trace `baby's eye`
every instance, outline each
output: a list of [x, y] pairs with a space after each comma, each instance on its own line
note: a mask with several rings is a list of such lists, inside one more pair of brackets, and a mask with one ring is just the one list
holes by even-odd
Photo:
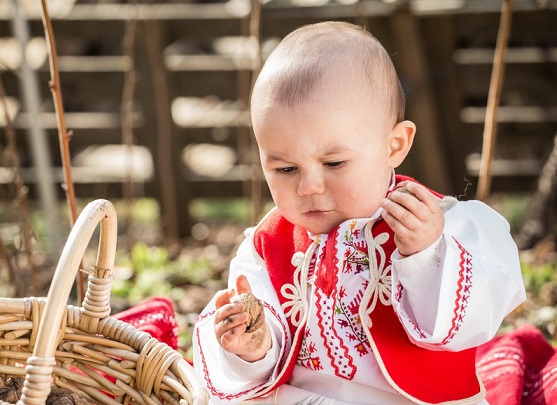
[[289, 174], [295, 171], [296, 169], [296, 167], [292, 166], [290, 167], [284, 167], [275, 169], [276, 172], [280, 174]]
[[343, 166], [346, 162], [344, 161], [338, 161], [336, 162], [328, 162], [324, 164], [327, 166], [333, 168], [338, 168]]

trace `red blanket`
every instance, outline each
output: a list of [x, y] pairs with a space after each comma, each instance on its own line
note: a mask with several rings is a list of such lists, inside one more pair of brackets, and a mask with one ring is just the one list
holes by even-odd
[[557, 405], [557, 349], [551, 346], [539, 331], [534, 326], [526, 325], [511, 332], [495, 338], [491, 341], [479, 347], [477, 353], [477, 368], [480, 376], [487, 390], [487, 399], [490, 405]]
[[[477, 366], [478, 372], [487, 390], [487, 399], [490, 405], [557, 405], [557, 349], [551, 346], [539, 331], [534, 326], [526, 325], [512, 332], [496, 337], [491, 341], [479, 347], [477, 353]], [[113, 316], [133, 325], [136, 329], [144, 331], [175, 349], [177, 349], [178, 327], [171, 299], [162, 297], [155, 297]]]
[[153, 297], [113, 316], [115, 318], [121, 320], [130, 324], [138, 330], [146, 332], [160, 341], [167, 344], [171, 347], [176, 350], [178, 345], [178, 334], [179, 330], [173, 307], [172, 301], [165, 297]]

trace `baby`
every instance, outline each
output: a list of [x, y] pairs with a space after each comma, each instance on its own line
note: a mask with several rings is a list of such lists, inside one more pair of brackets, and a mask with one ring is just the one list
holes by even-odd
[[[195, 370], [215, 404], [233, 403], [298, 404], [409, 404], [450, 403], [485, 404], [485, 390], [475, 371], [475, 348], [493, 337], [505, 316], [526, 298], [516, 248], [504, 218], [479, 201], [462, 202], [436, 193], [408, 177], [394, 174], [411, 149], [416, 130], [415, 124], [404, 119], [404, 95], [389, 54], [373, 36], [356, 25], [340, 22], [325, 22], [299, 28], [286, 37], [270, 55], [255, 84], [251, 100], [252, 125], [259, 148], [263, 171], [276, 206], [253, 228], [246, 230], [246, 237], [230, 266], [229, 289], [218, 292], [199, 317], [193, 336]], [[252, 327], [245, 305], [234, 301], [235, 294], [254, 293], [264, 309], [264, 321], [259, 328]]]

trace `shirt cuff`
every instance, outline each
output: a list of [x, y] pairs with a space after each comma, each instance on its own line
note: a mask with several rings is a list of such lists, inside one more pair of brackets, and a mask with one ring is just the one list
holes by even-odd
[[405, 256], [399, 253], [398, 248], [394, 251], [391, 257], [393, 264], [395, 264], [397, 271], [402, 272], [414, 271], [418, 268], [425, 269], [442, 269], [442, 264], [439, 258], [444, 257], [444, 253], [446, 249], [443, 233], [435, 242], [425, 249], [409, 256]]
[[276, 337], [272, 332], [271, 334], [272, 344], [270, 348], [262, 359], [254, 362], [247, 362], [236, 355], [228, 352], [221, 348], [225, 364], [223, 366], [228, 368], [230, 372], [237, 376], [247, 380], [262, 380], [268, 378], [278, 361], [279, 353], [279, 345]]

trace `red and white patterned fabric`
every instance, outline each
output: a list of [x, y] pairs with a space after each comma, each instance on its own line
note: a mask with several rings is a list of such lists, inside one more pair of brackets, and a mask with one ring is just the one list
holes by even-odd
[[525, 325], [513, 331], [495, 338], [491, 341], [479, 347], [477, 351], [477, 368], [481, 378], [487, 390], [487, 399], [491, 405], [557, 405], [557, 348], [551, 346], [538, 329], [530, 325]]
[[138, 330], [146, 332], [155, 338], [176, 350], [178, 346], [178, 334], [179, 330], [178, 323], [176, 319], [172, 301], [168, 298], [164, 297], [153, 297], [137, 304], [134, 306], [112, 316], [115, 318], [130, 324]]
[[[451, 318], [447, 323], [443, 337], [423, 348], [413, 343], [407, 336], [411, 329], [415, 340], [431, 338], [409, 314], [409, 305], [393, 312], [392, 285], [403, 286], [400, 281], [393, 282], [391, 275], [392, 265], [390, 258], [395, 249], [393, 231], [377, 215], [370, 218], [345, 221], [327, 235], [317, 235], [314, 241], [315, 252], [306, 255], [310, 260], [304, 265], [303, 260], [293, 260], [294, 272], [285, 271], [289, 263], [285, 258], [293, 255], [279, 256], [265, 261], [267, 270], [278, 294], [282, 309], [292, 314], [287, 318], [292, 335], [301, 337], [293, 340], [295, 363], [324, 376], [332, 376], [358, 384], [368, 384], [372, 380], [375, 387], [391, 392], [398, 391], [415, 400], [433, 403], [471, 398], [477, 403], [481, 401], [484, 393], [475, 373], [475, 349], [455, 351], [443, 350], [459, 330], [465, 316], [466, 301], [470, 295], [465, 282], [466, 276], [471, 270], [471, 265], [466, 263], [464, 249], [459, 249], [454, 269], [456, 274], [450, 299], [452, 305], [448, 311]], [[291, 230], [284, 232], [283, 218], [275, 211], [258, 226], [254, 238], [255, 249], [265, 258], [267, 250], [277, 245], [276, 241], [286, 241]], [[293, 359], [277, 367], [282, 370], [275, 383], [265, 390], [270, 391], [290, 379]], [[400, 287], [395, 299], [402, 300], [408, 293]], [[307, 287], [307, 306], [299, 305], [302, 296], [306, 296]], [[405, 332], [402, 326], [402, 318], [410, 325]], [[459, 380], [458, 386], [452, 383], [456, 375]], [[293, 308], [306, 315], [301, 318]], [[436, 351], [429, 350], [429, 346], [436, 346]], [[416, 370], [420, 370], [421, 377], [416, 376]]]
[[[380, 217], [380, 209], [370, 217], [345, 221], [327, 235], [312, 235], [289, 223], [275, 209], [253, 229], [249, 230], [230, 267], [229, 288], [234, 287], [236, 277], [241, 273], [247, 277], [255, 295], [263, 301], [266, 318], [276, 343], [263, 360], [249, 364], [221, 349], [214, 335], [214, 301], [210, 302], [198, 319], [193, 337], [195, 369], [199, 379], [207, 388], [214, 404], [240, 403], [247, 399], [276, 392], [284, 384], [348, 403], [378, 404], [375, 400], [377, 391], [397, 396], [398, 402], [381, 402], [389, 404], [458, 402], [468, 399], [467, 403], [481, 403], [485, 393], [475, 374], [475, 348], [493, 338], [505, 315], [525, 299], [516, 246], [510, 236], [508, 223], [499, 215], [481, 202], [461, 202], [451, 197], [440, 199], [441, 206], [446, 208], [444, 233], [437, 242], [423, 251], [404, 258], [396, 250], [392, 231]], [[300, 368], [311, 372], [311, 377], [298, 378]], [[408, 179], [397, 175], [396, 182]]]

